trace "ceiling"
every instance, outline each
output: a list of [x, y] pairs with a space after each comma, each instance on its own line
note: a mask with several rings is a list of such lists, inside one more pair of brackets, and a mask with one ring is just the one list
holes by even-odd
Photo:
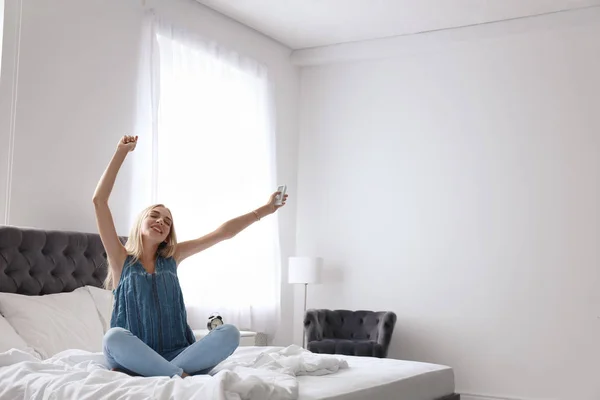
[[569, 9], [600, 5], [600, 0], [196, 0], [201, 3], [294, 49], [299, 49], [431, 31], [555, 12]]

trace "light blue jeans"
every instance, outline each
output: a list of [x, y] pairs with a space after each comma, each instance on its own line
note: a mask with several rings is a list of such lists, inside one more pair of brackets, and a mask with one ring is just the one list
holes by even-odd
[[109, 329], [104, 336], [103, 341], [104, 354], [110, 368], [117, 368], [129, 373], [148, 377], [153, 376], [168, 376], [181, 375], [185, 372], [190, 375], [207, 374], [213, 368], [232, 354], [239, 345], [240, 337], [239, 329], [232, 325], [226, 324], [217, 327], [204, 337], [186, 348], [175, 351], [163, 357], [126, 329], [117, 327]]

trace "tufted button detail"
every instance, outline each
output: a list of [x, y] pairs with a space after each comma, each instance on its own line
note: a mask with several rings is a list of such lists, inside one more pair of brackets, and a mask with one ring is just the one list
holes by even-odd
[[[312, 341], [309, 347], [309, 351], [333, 354], [341, 354], [363, 356], [386, 357], [391, 335], [390, 329], [393, 329], [396, 319], [395, 314], [388, 312], [382, 313], [367, 311], [329, 310], [307, 310], [307, 314], [320, 323], [311, 329], [317, 331], [311, 333]], [[385, 323], [385, 326], [374, 326]], [[347, 319], [348, 323], [344, 324]]]
[[100, 286], [106, 271], [107, 265], [99, 257], [107, 255], [98, 234], [85, 234], [78, 232], [44, 230], [33, 228], [21, 228], [10, 226], [0, 226], [0, 248], [2, 252], [0, 259], [0, 292], [28, 295], [37, 295], [59, 293], [65, 291], [71, 291], [86, 283]]

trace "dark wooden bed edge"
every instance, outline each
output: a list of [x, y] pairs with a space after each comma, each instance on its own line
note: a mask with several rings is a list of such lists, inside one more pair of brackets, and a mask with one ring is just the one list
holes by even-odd
[[456, 393], [436, 399], [437, 400], [460, 400], [461, 396], [459, 395], [461, 394]]

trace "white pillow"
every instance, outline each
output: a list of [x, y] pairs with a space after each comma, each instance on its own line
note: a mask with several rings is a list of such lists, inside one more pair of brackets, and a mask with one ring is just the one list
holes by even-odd
[[90, 293], [93, 299], [99, 315], [101, 319], [103, 327], [104, 334], [110, 327], [111, 318], [113, 309], [113, 304], [114, 296], [112, 291], [100, 288], [93, 286], [84, 286]]
[[2, 353], [12, 349], [16, 349], [25, 350], [27, 346], [26, 342], [21, 338], [10, 324], [4, 317], [0, 315], [0, 353]]
[[45, 359], [67, 349], [79, 349], [94, 352], [102, 352], [103, 327], [93, 300], [88, 290], [84, 288], [79, 288], [72, 292], [38, 296], [32, 296], [4, 293], [0, 293], [0, 312], [24, 341]]

